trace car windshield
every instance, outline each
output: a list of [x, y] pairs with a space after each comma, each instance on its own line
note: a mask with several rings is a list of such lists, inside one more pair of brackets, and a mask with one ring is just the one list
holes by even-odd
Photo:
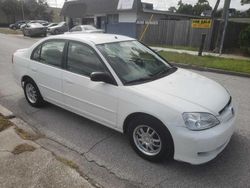
[[62, 26], [66, 23], [65, 22], [62, 22], [58, 23], [58, 26]]
[[84, 29], [85, 30], [96, 30], [96, 28], [94, 26], [90, 25], [86, 25], [82, 26]]
[[154, 80], [165, 76], [169, 74], [174, 71], [170, 71], [177, 69], [170, 65], [165, 61], [158, 55], [139, 42], [137, 41], [125, 41], [123, 42], [109, 43], [96, 45], [97, 47], [107, 60], [115, 71], [118, 76], [125, 85], [133, 84], [137, 84]]
[[39, 27], [43, 27], [44, 26], [39, 23], [30, 23], [29, 26], [33, 28]]

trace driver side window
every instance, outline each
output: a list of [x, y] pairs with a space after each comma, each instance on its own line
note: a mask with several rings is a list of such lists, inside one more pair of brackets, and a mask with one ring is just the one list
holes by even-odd
[[71, 72], [83, 75], [89, 77], [92, 72], [106, 72], [106, 68], [105, 67], [102, 63], [98, 56], [94, 50], [88, 46], [77, 42], [69, 42], [68, 50], [67, 63], [67, 70]]

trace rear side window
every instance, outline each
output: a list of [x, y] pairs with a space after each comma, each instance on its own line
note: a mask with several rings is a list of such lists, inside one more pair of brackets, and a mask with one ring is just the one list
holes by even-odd
[[33, 52], [31, 59], [38, 61], [45, 64], [50, 65], [57, 67], [61, 67], [62, 65], [63, 52], [65, 44], [65, 41], [59, 41], [55, 40], [57, 41], [48, 41], [44, 43], [35, 49]]

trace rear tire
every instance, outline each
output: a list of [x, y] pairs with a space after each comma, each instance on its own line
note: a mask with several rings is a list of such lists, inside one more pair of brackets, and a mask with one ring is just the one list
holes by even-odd
[[38, 108], [43, 106], [45, 103], [45, 102], [42, 97], [38, 88], [34, 81], [30, 79], [26, 79], [28, 80], [25, 80], [24, 85], [24, 89], [23, 87], [24, 91], [25, 97], [29, 104], [34, 107]]
[[55, 35], [58, 35], [59, 34], [59, 30], [57, 28], [54, 32]]
[[128, 126], [128, 130], [127, 130], [130, 142], [130, 143], [132, 147], [138, 155], [147, 160], [155, 162], [159, 162], [165, 160], [169, 160], [173, 158], [174, 150], [174, 146], [171, 134], [170, 133], [163, 123], [162, 123], [157, 119], [153, 117], [144, 115], [142, 116], [138, 116], [132, 120], [130, 122]]

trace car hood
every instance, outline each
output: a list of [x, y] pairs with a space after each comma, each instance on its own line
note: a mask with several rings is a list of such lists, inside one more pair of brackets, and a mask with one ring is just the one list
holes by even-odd
[[228, 102], [230, 98], [230, 96], [226, 89], [216, 82], [205, 77], [192, 72], [181, 69], [179, 69], [170, 75], [154, 81], [132, 86], [135, 91], [143, 95], [147, 95], [149, 97], [160, 100], [165, 98], [169, 96], [175, 97], [203, 108], [213, 113], [214, 114], [218, 115], [219, 111], [223, 109]]

